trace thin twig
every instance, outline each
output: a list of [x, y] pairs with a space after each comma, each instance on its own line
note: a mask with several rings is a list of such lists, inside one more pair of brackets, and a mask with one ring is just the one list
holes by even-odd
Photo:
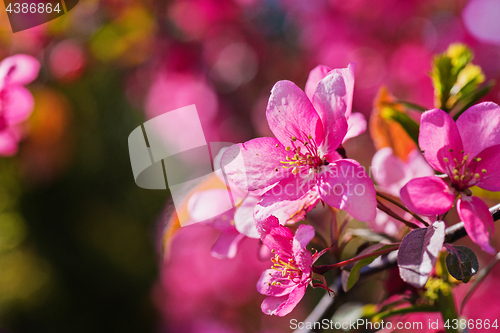
[[388, 201], [402, 209], [410, 214], [416, 219], [420, 222], [424, 224], [425, 226], [429, 226], [430, 225], [416, 214], [411, 211], [406, 207], [398, 202], [383, 194], [379, 192], [377, 192], [377, 196], [378, 196]]

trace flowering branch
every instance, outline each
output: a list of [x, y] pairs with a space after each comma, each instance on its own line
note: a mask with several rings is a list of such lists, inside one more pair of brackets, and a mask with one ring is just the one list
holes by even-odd
[[[321, 322], [323, 319], [331, 317], [334, 306], [335, 298], [325, 295], [318, 304], [304, 321], [312, 323], [317, 322]], [[394, 252], [393, 252], [379, 262], [373, 263], [361, 269], [360, 277], [365, 277], [390, 268], [397, 264], [397, 257]], [[445, 232], [445, 242], [450, 243], [454, 242], [467, 235], [463, 221], [447, 228]], [[338, 276], [330, 287], [336, 294], [338, 298], [341, 291], [341, 280]], [[489, 209], [494, 221], [500, 220], [500, 204], [499, 204]], [[304, 328], [295, 330], [294, 333], [308, 333], [313, 331]]]

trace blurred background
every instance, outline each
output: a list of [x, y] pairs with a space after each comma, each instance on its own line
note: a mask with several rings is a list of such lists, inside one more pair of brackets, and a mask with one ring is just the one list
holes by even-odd
[[[38, 79], [28, 86], [35, 98], [35, 110], [23, 127], [24, 137], [15, 156], [0, 159], [0, 332], [66, 332], [288, 332], [290, 318], [278, 319], [262, 315], [259, 305], [263, 298], [254, 288], [262, 270], [270, 265], [257, 259], [258, 243], [247, 240], [234, 260], [217, 260], [208, 253], [218, 233], [209, 227], [182, 228], [172, 240], [168, 261], [162, 258], [162, 235], [170, 208], [168, 191], [143, 190], [134, 184], [126, 140], [130, 132], [146, 120], [179, 107], [196, 103], [207, 141], [238, 142], [271, 134], [264, 114], [270, 89], [277, 80], [289, 79], [303, 88], [310, 70], [320, 63], [337, 68], [356, 61], [356, 79], [353, 109], [369, 117], [376, 94], [383, 84], [398, 98], [432, 108], [433, 90], [429, 74], [433, 54], [444, 51], [451, 42], [463, 42], [475, 51], [474, 63], [481, 66], [487, 79], [500, 79], [500, 2], [492, 0], [399, 0], [303, 1], [281, 0], [83, 0], [69, 13], [46, 24], [13, 35], [3, 5], [0, 14], [0, 58], [19, 53], [31, 54], [43, 64]], [[352, 157], [368, 166], [375, 149], [368, 133], [351, 140], [346, 147]], [[302, 321], [324, 292], [314, 289], [292, 316]], [[500, 90], [497, 85], [485, 99], [500, 102]]]

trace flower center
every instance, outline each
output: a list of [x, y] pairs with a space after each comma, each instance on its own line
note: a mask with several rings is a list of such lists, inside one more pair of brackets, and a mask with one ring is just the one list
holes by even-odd
[[[443, 159], [446, 165], [447, 173], [454, 188], [459, 191], [462, 191], [474, 185], [487, 173], [486, 169], [477, 170], [477, 163], [481, 161], [481, 158], [474, 158], [471, 160], [469, 159], [470, 155], [469, 153], [465, 155], [463, 150], [461, 152], [462, 158], [461, 162], [455, 158], [451, 161], [448, 157]], [[450, 153], [454, 151], [450, 149]]]
[[[300, 282], [300, 278], [302, 274], [302, 272], [297, 266], [294, 260], [290, 258], [286, 261], [281, 258], [277, 253], [274, 258], [270, 258], [274, 265], [271, 268], [278, 271], [281, 271], [283, 278], [296, 282]], [[274, 281], [269, 285], [281, 285], [280, 281]]]
[[308, 140], [303, 141], [295, 137], [291, 137], [292, 147], [286, 147], [285, 150], [294, 152], [296, 154], [292, 157], [287, 156], [286, 161], [281, 161], [284, 168], [293, 168], [292, 171], [293, 175], [299, 173], [299, 169], [304, 167], [309, 169], [313, 168], [316, 169], [323, 165], [327, 165], [328, 161], [322, 157], [318, 149], [318, 147], [314, 139], [308, 134]]

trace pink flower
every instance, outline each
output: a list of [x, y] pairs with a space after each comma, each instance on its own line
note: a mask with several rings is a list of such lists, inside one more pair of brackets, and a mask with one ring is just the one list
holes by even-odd
[[[367, 221], [375, 218], [376, 212], [375, 190], [373, 184], [363, 168], [357, 161], [342, 158], [343, 152], [341, 145], [347, 133], [348, 126], [346, 116], [351, 110], [354, 79], [354, 65], [350, 64], [347, 68], [333, 70], [318, 83], [311, 101], [303, 91], [290, 81], [280, 81], [273, 87], [266, 112], [268, 123], [276, 138], [258, 138], [231, 147], [224, 153], [221, 164], [224, 168], [226, 173], [240, 188], [252, 191], [277, 184], [264, 194], [259, 205], [268, 208], [276, 204], [292, 207], [291, 211], [300, 212], [311, 209], [321, 199], [331, 206], [345, 210], [358, 220]], [[266, 216], [255, 217], [260, 220]]]
[[257, 284], [257, 289], [260, 293], [269, 296], [262, 302], [261, 309], [265, 314], [283, 316], [289, 314], [302, 299], [311, 280], [311, 267], [313, 263], [313, 257], [310, 251], [306, 250], [306, 246], [313, 238], [315, 233], [313, 227], [309, 225], [301, 225], [294, 236], [292, 232], [287, 228], [280, 225], [276, 217], [272, 216], [267, 219], [258, 223], [258, 229], [261, 235], [262, 242], [271, 249], [275, 256], [272, 260], [273, 264], [272, 268], [263, 272]]
[[490, 101], [473, 106], [464, 112], [455, 123], [451, 117], [443, 111], [438, 109], [428, 111], [422, 114], [419, 141], [420, 147], [424, 152], [424, 156], [433, 168], [445, 174], [445, 178], [433, 176], [413, 179], [404, 186], [401, 191], [401, 200], [412, 210], [423, 215], [437, 215], [444, 214], [452, 208], [456, 196], [460, 196], [457, 202], [458, 213], [470, 238], [484, 250], [489, 253], [494, 253], [494, 249], [488, 244], [494, 230], [494, 222], [486, 204], [477, 197], [473, 196], [469, 188], [473, 186], [477, 186], [490, 191], [500, 191], [500, 161], [498, 157], [500, 153], [500, 107]]
[[18, 54], [4, 59], [0, 64], [0, 155], [11, 156], [17, 152], [17, 145], [22, 135], [16, 125], [26, 120], [30, 115], [34, 106], [33, 95], [23, 86], [33, 81], [37, 77], [40, 66], [39, 62], [34, 58], [30, 56], [22, 54]]

